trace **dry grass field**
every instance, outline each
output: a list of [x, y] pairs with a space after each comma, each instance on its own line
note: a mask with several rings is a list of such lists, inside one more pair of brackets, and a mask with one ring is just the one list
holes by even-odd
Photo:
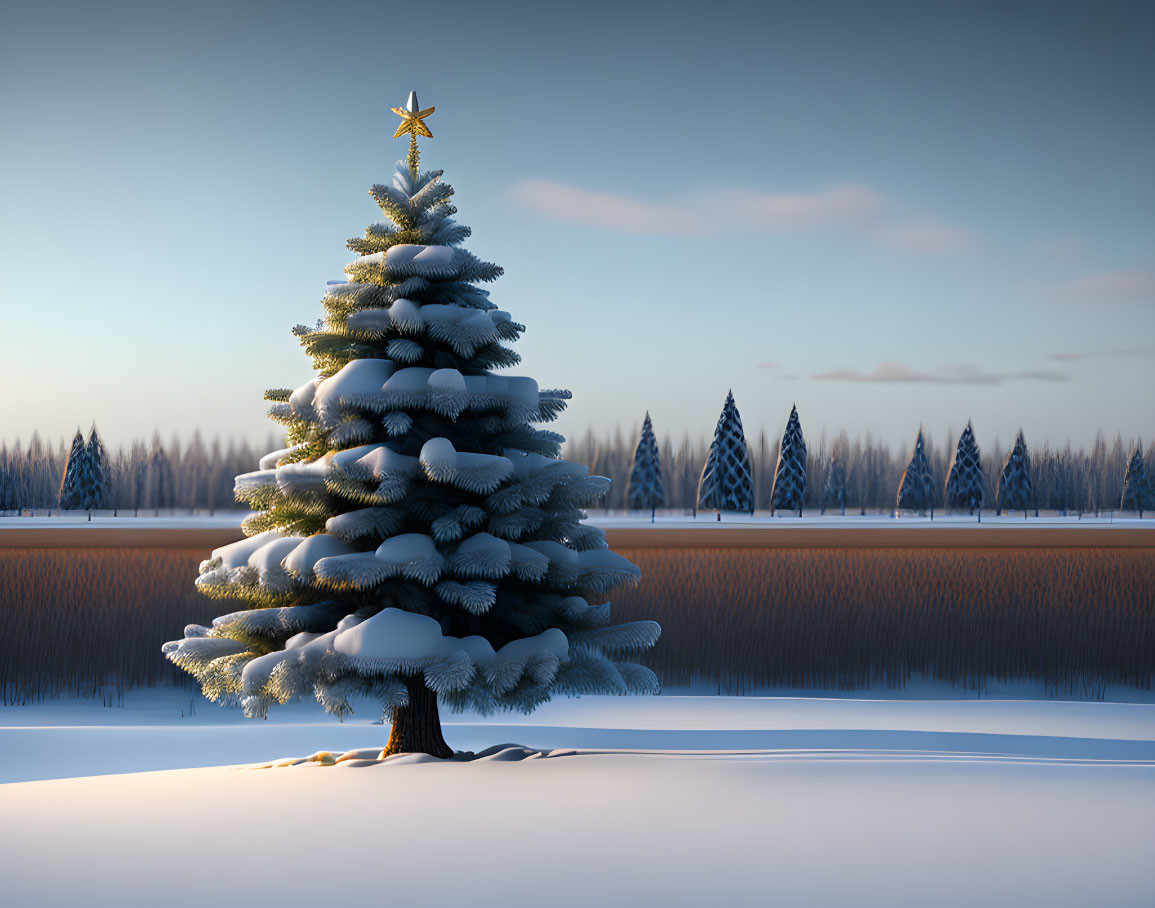
[[852, 688], [882, 681], [900, 688], [914, 673], [972, 687], [987, 678], [1044, 682], [1053, 693], [1095, 696], [1107, 682], [1149, 687], [1155, 665], [1155, 556], [1151, 548], [652, 548], [618, 549], [642, 568], [643, 586], [616, 599], [618, 617], [652, 617], [663, 626], [663, 637], [648, 661], [666, 683], [715, 682], [723, 692], [740, 692], [761, 686]]
[[193, 586], [198, 564], [206, 555], [200, 548], [136, 548], [0, 548], [0, 703], [24, 702], [63, 694], [100, 695], [126, 686], [183, 683], [182, 675], [159, 652], [162, 643], [177, 636], [187, 623], [211, 621], [221, 606], [198, 594]]
[[[972, 687], [988, 679], [1042, 682], [1055, 694], [1100, 695], [1106, 683], [1149, 687], [1155, 667], [1155, 549], [1144, 547], [742, 547], [636, 547], [614, 543], [615, 548], [642, 568], [644, 583], [614, 600], [617, 618], [654, 618], [663, 626], [662, 640], [647, 660], [668, 685], [704, 680], [729, 693], [770, 685], [844, 690], [882, 681], [899, 688], [915, 673]], [[0, 546], [0, 702], [21, 702], [65, 694], [99, 695], [128, 686], [174, 683], [184, 678], [161, 657], [160, 646], [190, 623], [207, 623], [223, 607], [196, 594], [192, 583], [208, 545], [174, 546], [164, 543], [85, 548]]]

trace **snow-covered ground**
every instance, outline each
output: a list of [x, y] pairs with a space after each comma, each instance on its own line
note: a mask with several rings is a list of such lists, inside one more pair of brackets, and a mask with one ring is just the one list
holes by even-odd
[[[899, 517], [878, 513], [839, 515], [835, 513], [820, 514], [818, 510], [806, 511], [802, 517], [790, 514], [771, 515], [767, 510], [752, 514], [724, 514], [720, 522], [714, 512], [702, 512], [695, 517], [689, 512], [659, 512], [653, 522], [648, 513], [591, 510], [588, 522], [606, 529], [660, 527], [669, 528], [752, 527], [765, 528], [830, 527], [842, 528], [903, 527], [924, 526], [928, 528], [986, 527], [997, 526], [1039, 528], [1104, 526], [1155, 529], [1155, 511], [1140, 520], [1135, 512], [1103, 512], [1099, 517], [1092, 514], [1062, 516], [1056, 512], [1045, 511], [1024, 520], [1021, 512], [996, 516], [993, 511], [983, 513], [981, 522], [973, 516], [937, 513], [934, 517], [905, 514]], [[130, 512], [96, 511], [90, 519], [86, 512], [60, 512], [40, 510], [35, 515], [0, 514], [0, 528], [118, 528], [131, 527], [165, 529], [198, 528], [238, 528], [247, 511], [223, 511], [213, 515], [185, 511], [135, 516]]]
[[273, 710], [268, 721], [250, 721], [214, 706], [176, 690], [128, 692], [123, 709], [80, 700], [0, 709], [0, 882], [0, 902], [6, 905], [203, 905], [205, 898], [287, 905], [364, 901], [419, 904], [691, 905], [1140, 905], [1155, 893], [1155, 703], [919, 698], [917, 689], [898, 700], [872, 692], [852, 698], [683, 696], [561, 699], [529, 717], [446, 715], [446, 737], [457, 749], [476, 750], [507, 741], [574, 753], [518, 762], [337, 764], [254, 770], [227, 766], [381, 745], [388, 733], [367, 708], [341, 725], [308, 703]]
[[91, 516], [86, 512], [62, 512], [39, 510], [20, 515], [10, 512], [0, 515], [0, 529], [34, 529], [119, 528], [130, 527], [140, 529], [184, 529], [189, 528], [240, 529], [241, 520], [251, 512], [233, 510], [214, 513], [162, 512], [158, 515], [149, 512], [136, 516], [130, 511], [121, 512], [114, 516], [112, 511], [95, 511]]

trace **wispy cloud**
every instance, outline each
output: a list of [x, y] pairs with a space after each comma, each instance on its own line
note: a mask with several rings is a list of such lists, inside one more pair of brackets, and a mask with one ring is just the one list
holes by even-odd
[[772, 232], [856, 224], [879, 216], [886, 205], [884, 199], [868, 187], [852, 184], [835, 185], [812, 193], [774, 194], [728, 190], [698, 193], [667, 202], [656, 202], [616, 193], [586, 189], [551, 180], [529, 180], [514, 185], [514, 197], [528, 208], [554, 220], [616, 230], [620, 232], [651, 235], [703, 234], [730, 229], [736, 224]]
[[1047, 370], [1027, 370], [1011, 372], [993, 372], [972, 365], [962, 364], [937, 367], [929, 370], [917, 370], [897, 362], [884, 362], [868, 373], [853, 369], [841, 369], [820, 373], [813, 376], [815, 380], [872, 383], [966, 384], [977, 385], [1000, 385], [1007, 381], [1024, 380], [1053, 381], [1065, 381], [1068, 377], [1065, 373]]
[[1052, 287], [1053, 296], [1060, 301], [1091, 305], [1141, 303], [1155, 303], [1155, 271], [1141, 270], [1120, 270], [1095, 273]]
[[937, 219], [922, 219], [885, 228], [880, 233], [879, 239], [884, 245], [903, 251], [919, 253], [946, 253], [965, 252], [975, 247], [977, 243], [976, 238], [969, 232]]
[[1050, 354], [1047, 359], [1060, 362], [1080, 361], [1090, 359], [1111, 358], [1155, 355], [1155, 344], [1139, 346], [1079, 352], [1067, 351]]
[[767, 369], [775, 369], [779, 368], [779, 364], [775, 362], [771, 362], [767, 361], [758, 364], [758, 368]]
[[588, 189], [553, 180], [526, 180], [513, 186], [513, 197], [526, 208], [552, 220], [637, 235], [713, 235], [739, 227], [771, 233], [790, 233], [819, 230], [836, 230], [855, 234], [889, 248], [913, 253], [950, 253], [972, 248], [975, 240], [969, 232], [934, 218], [907, 219], [895, 214], [895, 206], [881, 193], [863, 184], [841, 183], [808, 192], [774, 193], [727, 188], [693, 193], [668, 201], [654, 201], [617, 193]]

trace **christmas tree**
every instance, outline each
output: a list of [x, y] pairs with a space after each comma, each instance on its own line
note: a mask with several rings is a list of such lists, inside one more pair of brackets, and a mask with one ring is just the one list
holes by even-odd
[[85, 496], [82, 481], [87, 469], [87, 451], [82, 433], [78, 428], [71, 445], [60, 487], [57, 506], [62, 510], [79, 510], [84, 508]]
[[725, 401], [698, 485], [696, 509], [713, 509], [719, 512], [728, 511], [753, 513], [754, 507], [752, 468], [740, 416], [731, 390]]
[[647, 411], [642, 427], [641, 434], [635, 453], [626, 494], [628, 508], [632, 510], [650, 509], [653, 523], [656, 508], [666, 506], [662, 484], [661, 467], [658, 449], [652, 427], [650, 415]]
[[796, 406], [793, 405], [783, 437], [774, 476], [771, 494], [770, 507], [771, 513], [777, 510], [798, 511], [798, 516], [802, 517], [802, 509], [806, 488], [806, 465], [807, 451], [801, 428]]
[[897, 499], [897, 507], [899, 511], [906, 510], [917, 511], [920, 515], [929, 510], [932, 520], [934, 505], [934, 480], [930, 464], [925, 453], [922, 432], [920, 428], [909, 463], [901, 478]]
[[459, 247], [471, 231], [453, 220], [452, 190], [437, 171], [420, 171], [416, 136], [431, 135], [412, 93], [397, 134], [410, 133], [409, 160], [398, 163], [392, 185], [375, 185], [370, 193], [391, 223], [374, 224], [347, 245], [360, 256], [345, 269], [349, 280], [331, 283], [323, 300], [325, 319], [316, 329], [296, 329], [318, 376], [295, 390], [268, 391], [272, 417], [286, 425], [288, 448], [265, 456], [257, 472], [236, 477], [236, 493], [257, 511], [243, 524], [248, 539], [217, 549], [202, 565], [197, 587], [212, 597], [241, 600], [243, 606], [163, 647], [170, 660], [197, 676], [207, 697], [239, 701], [248, 716], [263, 716], [270, 705], [311, 694], [331, 713], [347, 714], [356, 695], [382, 702], [393, 728], [382, 755], [406, 751], [448, 757], [438, 707], [531, 710], [555, 694], [657, 692], [656, 676], [627, 657], [655, 643], [660, 630], [653, 621], [610, 625], [609, 591], [640, 579], [637, 567], [607, 549], [603, 531], [583, 523], [584, 510], [606, 492], [609, 481], [560, 458], [561, 436], [534, 427], [559, 415], [569, 392], [540, 390], [533, 378], [496, 376], [489, 370], [519, 362], [508, 346], [524, 330], [477, 285], [503, 273]]
[[836, 452], [832, 454], [829, 464], [823, 491], [823, 503], [822, 512], [825, 513], [826, 506], [830, 504], [837, 504], [841, 515], [845, 516], [846, 488], [846, 472], [842, 456]]
[[945, 503], [947, 509], [958, 510], [966, 510], [972, 514], [978, 509], [981, 521], [981, 512], [984, 496], [984, 480], [981, 463], [981, 454], [974, 437], [972, 425], [969, 421], [959, 439], [954, 458], [950, 466], [945, 488]]
[[1021, 428], [1013, 446], [1007, 456], [1000, 474], [996, 495], [996, 514], [1001, 514], [1002, 510], [1022, 510], [1025, 519], [1033, 497], [1031, 473], [1029, 455]]
[[1124, 479], [1120, 507], [1125, 510], [1129, 509], [1138, 511], [1141, 520], [1144, 511], [1155, 507], [1155, 488], [1145, 466], [1141, 441], [1133, 447]]

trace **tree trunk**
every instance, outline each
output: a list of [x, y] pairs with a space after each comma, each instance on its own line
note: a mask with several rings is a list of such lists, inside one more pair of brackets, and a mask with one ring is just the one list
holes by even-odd
[[427, 687], [422, 676], [418, 674], [407, 676], [405, 680], [408, 691], [408, 705], [396, 709], [390, 736], [382, 755], [387, 756], [399, 753], [423, 753], [444, 759], [451, 757], [454, 753], [444, 740], [439, 717], [437, 695]]

